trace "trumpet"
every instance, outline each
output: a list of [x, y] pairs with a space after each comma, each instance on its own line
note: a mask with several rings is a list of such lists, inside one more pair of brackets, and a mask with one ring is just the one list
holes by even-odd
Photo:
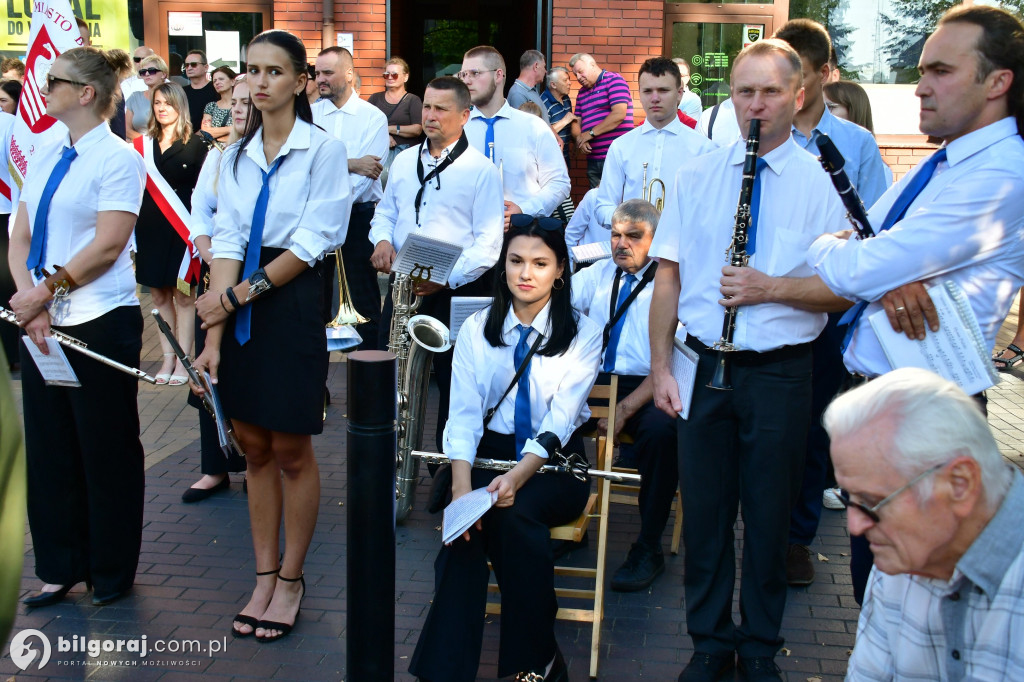
[[[51, 328], [50, 335], [60, 344], [120, 371], [152, 384], [156, 384], [156, 379], [143, 371], [123, 364], [87, 348], [87, 343]], [[16, 314], [12, 311], [0, 306], [0, 319], [17, 324]]]
[[[659, 178], [653, 178], [648, 185], [647, 180], [647, 172], [648, 162], [643, 163], [642, 194], [642, 199], [652, 204], [659, 211], [663, 210], [666, 194], [666, 187], [663, 181]], [[661, 192], [661, 196], [653, 200], [653, 193], [656, 185], [660, 185]]]
[[[606, 479], [612, 482], [639, 485], [641, 481], [640, 474], [610, 471], [589, 468], [588, 461], [578, 454], [572, 453], [566, 455], [557, 449], [549, 459], [549, 463], [540, 467], [539, 473], [568, 473], [578, 480], [585, 481], [590, 477]], [[505, 472], [512, 470], [516, 465], [517, 461], [476, 458], [472, 467]], [[449, 458], [438, 453], [415, 450], [411, 452], [412, 457], [425, 461], [429, 464], [442, 465], [451, 463]]]
[[334, 251], [337, 265], [338, 296], [339, 300], [338, 311], [334, 319], [326, 325], [326, 334], [329, 351], [350, 351], [362, 342], [362, 338], [353, 327], [357, 325], [366, 323], [370, 320], [358, 313], [353, 304], [344, 267], [341, 250], [340, 248]]

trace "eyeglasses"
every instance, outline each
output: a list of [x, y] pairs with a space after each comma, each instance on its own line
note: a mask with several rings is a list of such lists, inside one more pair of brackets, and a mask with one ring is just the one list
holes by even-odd
[[491, 72], [495, 72], [498, 70], [496, 69], [479, 70], [473, 69], [475, 70], [467, 70], [458, 72], [456, 75], [459, 79], [464, 81], [470, 79], [474, 79], [480, 76], [481, 74]]
[[139, 76], [144, 76], [157, 74], [162, 72], [159, 68], [146, 68], [138, 70]]
[[194, 68], [203, 65], [202, 62], [185, 62], [183, 66], [188, 67]]
[[936, 472], [945, 467], [947, 463], [941, 463], [930, 468], [919, 474], [889, 495], [873, 506], [869, 507], [863, 504], [851, 500], [847, 491], [841, 490], [839, 497], [841, 502], [847, 510], [852, 507], [856, 509], [865, 515], [875, 524], [880, 523], [879, 511], [902, 493], [911, 488], [926, 477]]
[[564, 229], [563, 222], [556, 218], [535, 216], [527, 214], [518, 213], [510, 216], [510, 226], [520, 228], [525, 228], [530, 226], [535, 223], [541, 229], [549, 232], [556, 231], [560, 231]]
[[386, 79], [395, 79], [399, 78], [401, 74], [396, 72], [383, 72], [382, 76]]
[[81, 82], [59, 77], [54, 76], [50, 74], [46, 74], [46, 84], [47, 90], [52, 90], [54, 83], [65, 83], [78, 86], [84, 86], [88, 84]]

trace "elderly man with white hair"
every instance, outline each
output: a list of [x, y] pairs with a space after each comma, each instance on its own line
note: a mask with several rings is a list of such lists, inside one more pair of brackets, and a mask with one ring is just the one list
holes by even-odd
[[954, 384], [922, 369], [898, 369], [837, 398], [823, 415], [838, 483], [842, 486], [850, 535], [865, 535], [875, 556], [859, 621], [856, 644], [848, 667], [847, 680], [1024, 680], [1024, 500], [1024, 476], [1002, 458], [978, 403]]

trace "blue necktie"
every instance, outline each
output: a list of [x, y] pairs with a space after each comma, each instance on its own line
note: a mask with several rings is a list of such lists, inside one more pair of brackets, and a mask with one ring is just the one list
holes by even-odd
[[[614, 371], [617, 349], [620, 337], [625, 321], [625, 314], [622, 314], [611, 329], [609, 340], [605, 355], [605, 361], [603, 367], [603, 371], [608, 372]], [[629, 296], [633, 286], [637, 280], [634, 274], [626, 273], [624, 278], [626, 284], [620, 289], [616, 305], [616, 313], [620, 310]]]
[[47, 230], [47, 221], [50, 204], [54, 194], [68, 171], [72, 161], [77, 157], [77, 152], [74, 147], [64, 147], [61, 158], [54, 167], [45, 185], [36, 210], [30, 245], [30, 251], [26, 262], [28, 270], [35, 271], [37, 276], [41, 277], [44, 264]]
[[[942, 148], [933, 154], [909, 182], [897, 198], [887, 215], [879, 231], [889, 230], [894, 224], [903, 219], [910, 205], [918, 196], [930, 180], [939, 163], [946, 160], [947, 154], [946, 148]], [[841, 352], [845, 352], [851, 340], [855, 328], [868, 303], [867, 301], [860, 301], [846, 312], [839, 321], [840, 325], [847, 324], [848, 328], [841, 347]]]
[[496, 122], [500, 117], [496, 115], [496, 116], [489, 118], [481, 116], [479, 119], [486, 123], [487, 127], [483, 152], [485, 155], [495, 163], [498, 162], [495, 154], [492, 158], [491, 147], [495, 140], [494, 131], [494, 126]]
[[[522, 450], [527, 439], [533, 436], [532, 429], [529, 380], [530, 369], [528, 364], [520, 375], [515, 403], [514, 421], [516, 450], [516, 461], [522, 459]], [[514, 361], [517, 369], [522, 364], [529, 352], [528, 338], [533, 328], [521, 324], [516, 327], [519, 331], [520, 338], [514, 352]]]
[[748, 240], [746, 248], [746, 252], [748, 256], [754, 255], [756, 248], [756, 230], [760, 207], [761, 180], [760, 182], [761, 171], [767, 166], [767, 162], [762, 158], [757, 158], [756, 167], [751, 197], [751, 209], [750, 223], [748, 231]]
[[[269, 200], [269, 186], [270, 178], [274, 175], [284, 158], [279, 156], [271, 166], [269, 172], [261, 170], [263, 181], [254, 210], [248, 243], [246, 249], [242, 273], [242, 280], [248, 279], [258, 268], [259, 259]], [[235, 337], [239, 344], [244, 345], [251, 337], [251, 306], [245, 305], [237, 311], [236, 316]]]

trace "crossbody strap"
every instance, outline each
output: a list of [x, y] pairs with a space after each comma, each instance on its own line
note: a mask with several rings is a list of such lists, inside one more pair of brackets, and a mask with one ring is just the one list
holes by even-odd
[[496, 404], [487, 410], [483, 420], [483, 426], [486, 429], [501, 403], [505, 400], [513, 388], [522, 376], [532, 357], [538, 349], [543, 337], [538, 331], [537, 337], [528, 352], [502, 396]]

